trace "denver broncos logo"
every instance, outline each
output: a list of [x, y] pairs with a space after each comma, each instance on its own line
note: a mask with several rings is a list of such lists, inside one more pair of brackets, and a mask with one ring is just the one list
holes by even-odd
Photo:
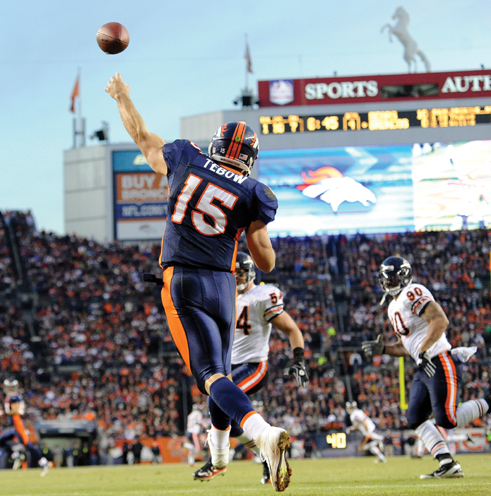
[[228, 130], [228, 124], [224, 124], [221, 128], [221, 136], [225, 136], [225, 134]]
[[331, 205], [334, 212], [337, 212], [341, 203], [346, 202], [359, 202], [368, 207], [370, 203], [375, 204], [377, 200], [375, 194], [360, 183], [349, 177], [345, 177], [340, 171], [333, 167], [326, 166], [313, 171], [309, 169], [308, 173], [302, 172], [302, 177], [304, 184], [297, 185], [297, 189], [301, 191], [304, 195], [310, 198], [317, 198]]
[[343, 174], [335, 168], [328, 166], [326, 166], [314, 171], [309, 170], [307, 174], [302, 171], [302, 178], [305, 184], [299, 185], [296, 187], [301, 191], [309, 185], [315, 184], [322, 180], [326, 178], [343, 177]]

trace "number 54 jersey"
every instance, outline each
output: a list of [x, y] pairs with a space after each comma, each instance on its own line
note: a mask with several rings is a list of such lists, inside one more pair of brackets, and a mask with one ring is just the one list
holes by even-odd
[[272, 327], [271, 320], [282, 313], [284, 309], [283, 295], [277, 287], [270, 285], [254, 285], [251, 289], [237, 296], [237, 322], [232, 351], [232, 365], [263, 362], [268, 360], [269, 348], [269, 340]]
[[[423, 313], [427, 305], [434, 299], [430, 291], [424, 286], [420, 284], [410, 284], [401, 291], [398, 296], [391, 301], [388, 308], [388, 315], [394, 331], [400, 338], [404, 346], [414, 360], [417, 360], [421, 345], [426, 336], [428, 331], [429, 323], [422, 318]], [[452, 348], [444, 333], [439, 339], [428, 351], [432, 358], [447, 350]]]
[[243, 231], [253, 222], [260, 219], [266, 224], [273, 220], [278, 206], [276, 197], [269, 187], [252, 178], [244, 176], [233, 170], [218, 164], [202, 153], [198, 146], [188, 140], [177, 140], [163, 146], [163, 155], [168, 168], [169, 197], [167, 222], [163, 239], [160, 263], [162, 267], [173, 265], [181, 265], [233, 272], [235, 268], [235, 260], [238, 240]]

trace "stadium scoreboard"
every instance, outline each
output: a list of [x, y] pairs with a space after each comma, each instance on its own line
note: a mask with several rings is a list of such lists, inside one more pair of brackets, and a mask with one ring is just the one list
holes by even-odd
[[[487, 139], [490, 130], [485, 128], [491, 124], [491, 70], [472, 71], [333, 77], [263, 81], [258, 81], [259, 108], [256, 123], [250, 122], [262, 138], [261, 149], [283, 149], [289, 144], [291, 148], [325, 147], [359, 145], [381, 145], [409, 143], [468, 141], [475, 139]], [[289, 141], [278, 139], [282, 135], [287, 135]]]
[[456, 107], [420, 108], [416, 110], [399, 111], [395, 110], [373, 110], [364, 112], [353, 109], [340, 114], [311, 115], [307, 114], [301, 115], [292, 114], [288, 115], [263, 115], [259, 116], [260, 130], [262, 135], [274, 134], [315, 132], [320, 131], [359, 131], [363, 130], [380, 131], [399, 130], [413, 128], [434, 128], [465, 127], [491, 123], [491, 106], [470, 106], [468, 107]]
[[[278, 198], [279, 208], [275, 220], [267, 226], [271, 236], [299, 236], [323, 234], [377, 233], [459, 228], [464, 224], [469, 228], [491, 225], [491, 170], [488, 165], [491, 151], [491, 69], [470, 71], [324, 77], [257, 81], [258, 106], [218, 111], [181, 118], [181, 137], [197, 143], [205, 154], [211, 137], [223, 122], [244, 121], [258, 133], [260, 144], [259, 158], [251, 173], [252, 177], [268, 185]], [[155, 175], [133, 142], [102, 145], [66, 150], [64, 154], [65, 230], [103, 242], [117, 240], [127, 242], [160, 240], [167, 221], [168, 186], [165, 178]], [[342, 441], [336, 437], [333, 442], [337, 445]]]
[[[267, 230], [274, 236], [298, 236], [328, 234], [376, 233], [475, 228], [491, 225], [491, 171], [488, 164], [491, 150], [491, 70], [454, 72], [356, 76], [264, 81], [258, 81], [259, 109], [246, 120], [259, 134], [261, 152], [256, 170], [258, 179], [273, 190], [279, 201], [278, 214]], [[330, 437], [337, 446], [339, 439]]]

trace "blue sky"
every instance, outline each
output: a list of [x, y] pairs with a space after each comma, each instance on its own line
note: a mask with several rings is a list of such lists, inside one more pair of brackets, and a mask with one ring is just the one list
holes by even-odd
[[[39, 228], [60, 234], [64, 232], [63, 209], [63, 151], [72, 147], [72, 116], [69, 111], [70, 97], [79, 67], [81, 71], [81, 103], [88, 135], [100, 128], [102, 120], [109, 122], [111, 143], [131, 141], [120, 121], [116, 104], [103, 90], [110, 77], [118, 70], [132, 89], [131, 96], [150, 129], [169, 142], [179, 137], [180, 117], [235, 107], [231, 104], [245, 83], [244, 34], [248, 34], [254, 73], [249, 76], [249, 82], [255, 89], [257, 80], [340, 75], [386, 74], [407, 72], [402, 45], [396, 40], [389, 44], [387, 32], [380, 33], [381, 26], [390, 22], [396, 7], [403, 6], [410, 14], [410, 33], [431, 62], [433, 71], [471, 70], [491, 66], [490, 2], [471, 0], [464, 2], [453, 0], [354, 0], [343, 2], [329, 0], [225, 2], [196, 0], [166, 1], [86, 1], [50, 0], [45, 2], [20, 0], [16, 2], [4, 2], [0, 19], [0, 126], [1, 145], [0, 176], [0, 210], [31, 210]], [[130, 33], [130, 45], [123, 54], [108, 56], [97, 47], [95, 36], [100, 25], [112, 21], [122, 22]], [[98, 144], [87, 138], [87, 146]]]

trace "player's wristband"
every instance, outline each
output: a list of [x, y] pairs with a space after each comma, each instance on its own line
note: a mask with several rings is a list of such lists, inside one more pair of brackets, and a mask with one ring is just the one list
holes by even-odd
[[304, 349], [300, 347], [298, 347], [293, 350], [293, 356], [294, 362], [303, 362], [304, 360]]

